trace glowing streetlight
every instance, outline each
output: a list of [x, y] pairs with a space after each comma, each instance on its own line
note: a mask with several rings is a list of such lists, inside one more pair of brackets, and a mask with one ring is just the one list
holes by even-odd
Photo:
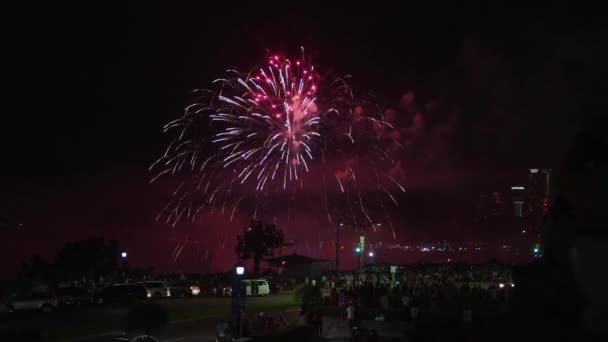
[[368, 254], [369, 257], [373, 257], [374, 256], [374, 252], [370, 251]]
[[122, 252], [121, 255], [122, 258], [127, 258], [127, 252]]
[[236, 266], [235, 271], [236, 274], [239, 275], [243, 275], [245, 272], [245, 267], [243, 266]]

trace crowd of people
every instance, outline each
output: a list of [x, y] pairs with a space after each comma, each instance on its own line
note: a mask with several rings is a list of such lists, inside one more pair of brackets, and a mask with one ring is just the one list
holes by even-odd
[[343, 273], [336, 276], [321, 276], [316, 279], [305, 280], [308, 284], [330, 289], [329, 295], [325, 298], [327, 303], [340, 308], [340, 316], [349, 320], [363, 319], [382, 320], [388, 319], [409, 320], [416, 320], [422, 315], [450, 314], [459, 316], [465, 324], [471, 324], [476, 313], [485, 313], [489, 310], [506, 310], [515, 284], [511, 281], [510, 267], [497, 263], [478, 265], [441, 264], [418, 264], [399, 269], [398, 274], [385, 273], [380, 269], [363, 272]]

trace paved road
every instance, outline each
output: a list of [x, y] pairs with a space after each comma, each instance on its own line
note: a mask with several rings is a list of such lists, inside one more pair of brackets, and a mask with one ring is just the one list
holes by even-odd
[[[66, 334], [80, 336], [91, 334], [91, 327], [95, 328], [97, 333], [122, 330], [127, 312], [126, 306], [93, 306], [84, 308], [78, 308], [45, 314], [36, 312], [28, 313], [21, 313], [11, 316], [6, 316], [0, 320], [0, 336], [8, 331], [21, 330], [33, 331], [37, 330], [43, 336], [65, 336]], [[159, 301], [169, 310], [171, 322], [179, 321], [170, 325], [158, 335], [165, 339], [169, 339], [201, 334], [199, 341], [207, 340], [205, 336], [210, 333], [212, 337], [218, 317], [226, 316], [230, 306], [230, 298], [222, 297], [199, 297], [197, 298], [174, 299]], [[288, 295], [273, 295], [265, 297], [256, 297], [248, 298], [247, 306], [272, 305], [288, 303], [292, 297]], [[85, 341], [105, 341], [109, 340], [108, 336], [92, 337]], [[213, 317], [206, 319], [190, 319], [204, 312]], [[186, 339], [174, 340], [187, 342]]]

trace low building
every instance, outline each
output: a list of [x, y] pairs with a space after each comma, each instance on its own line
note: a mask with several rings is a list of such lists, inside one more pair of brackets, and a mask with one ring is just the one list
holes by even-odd
[[309, 276], [315, 277], [320, 275], [325, 272], [329, 272], [333, 270], [334, 260], [321, 260], [301, 255], [295, 254], [265, 259], [271, 267], [278, 270], [282, 274], [286, 276], [299, 278]]

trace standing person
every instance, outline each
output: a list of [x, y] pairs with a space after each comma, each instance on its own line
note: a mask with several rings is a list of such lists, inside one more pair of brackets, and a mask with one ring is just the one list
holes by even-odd
[[249, 319], [247, 315], [243, 314], [241, 320], [241, 324], [240, 328], [241, 328], [240, 336], [242, 337], [246, 337], [250, 335], [250, 324]]
[[388, 309], [389, 303], [388, 297], [386, 291], [383, 291], [380, 297], [380, 304], [381, 308], [385, 313]]
[[472, 310], [469, 308], [465, 308], [463, 311], [463, 322], [466, 327], [470, 327], [472, 324]]
[[410, 303], [411, 299], [407, 292], [404, 292], [401, 298], [401, 302], [403, 309], [407, 312], [409, 312]]
[[414, 297], [411, 301], [410, 312], [411, 320], [415, 320], [418, 318], [419, 314], [419, 300], [418, 300], [415, 298]]
[[347, 318], [351, 330], [354, 328], [355, 314], [356, 309], [352, 302], [351, 302], [347, 308], [346, 310]]
[[222, 341], [226, 336], [226, 324], [224, 320], [222, 319], [221, 318], [216, 327], [216, 340], [218, 341]]
[[346, 293], [344, 289], [341, 289], [339, 294], [338, 297], [338, 303], [340, 310], [342, 319], [343, 318], [344, 318], [346, 306], [346, 297], [347, 297]]
[[279, 323], [284, 324], [282, 325], [287, 325], [288, 323], [288, 317], [286, 311], [283, 309], [279, 314], [278, 318]]
[[338, 294], [335, 288], [332, 287], [330, 291], [330, 304], [334, 306], [338, 305]]
[[386, 284], [386, 278], [384, 274], [383, 274], [381, 275], [380, 276], [380, 282], [379, 280], [380, 287], [384, 287]]

